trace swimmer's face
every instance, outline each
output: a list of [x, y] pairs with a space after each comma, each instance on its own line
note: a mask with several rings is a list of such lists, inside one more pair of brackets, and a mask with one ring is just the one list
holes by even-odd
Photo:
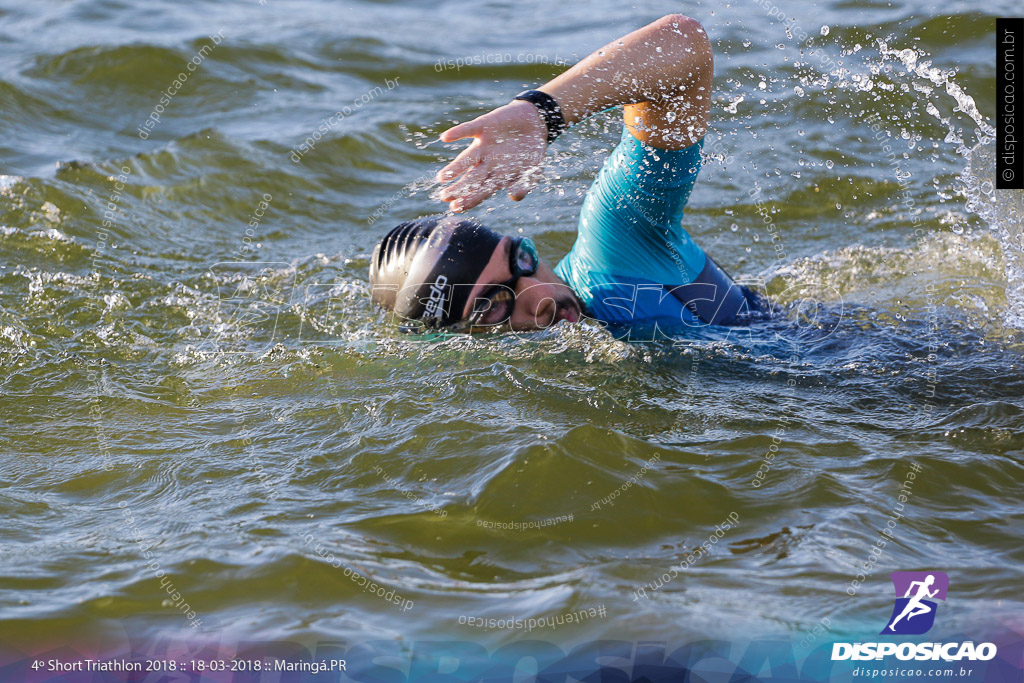
[[515, 240], [505, 235], [501, 240], [474, 286], [462, 315], [463, 321], [474, 320], [470, 332], [482, 332], [510, 327], [514, 330], [533, 330], [546, 328], [562, 320], [577, 322], [582, 314], [582, 306], [570, 287], [559, 278], [547, 264], [539, 260], [535, 273], [515, 278], [510, 265], [511, 250], [515, 247]]

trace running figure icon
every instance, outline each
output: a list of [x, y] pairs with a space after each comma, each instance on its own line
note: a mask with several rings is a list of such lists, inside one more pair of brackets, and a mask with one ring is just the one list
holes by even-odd
[[[938, 589], [929, 592], [929, 588], [935, 583], [935, 575], [929, 574], [924, 581], [918, 581], [912, 582], [903, 598], [911, 598], [901, 613], [889, 624], [888, 629], [895, 632], [895, 624], [905, 617], [908, 621], [915, 616], [928, 613], [932, 611], [932, 607], [920, 601], [925, 597], [932, 598], [938, 593]], [[917, 592], [912, 598], [911, 595], [917, 585]]]
[[937, 609], [937, 600], [945, 600], [949, 584], [948, 574], [935, 570], [923, 572], [896, 572], [890, 575], [894, 585], [896, 597], [891, 617], [882, 634], [900, 634], [905, 635], [922, 634], [930, 630], [934, 622]]

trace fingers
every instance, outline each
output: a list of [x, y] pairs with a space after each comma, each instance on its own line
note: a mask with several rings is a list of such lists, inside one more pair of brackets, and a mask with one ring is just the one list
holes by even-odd
[[538, 185], [542, 175], [542, 167], [538, 165], [529, 169], [522, 174], [519, 178], [508, 190], [508, 196], [515, 201], [520, 201]]
[[447, 182], [461, 175], [466, 171], [480, 163], [482, 159], [480, 152], [481, 144], [479, 140], [475, 140], [468, 148], [464, 150], [451, 162], [437, 173], [435, 179], [439, 182]]
[[508, 195], [517, 202], [522, 199], [537, 186], [543, 175], [543, 166], [539, 164], [529, 168], [524, 172], [503, 168], [485, 160], [473, 167], [455, 182], [439, 191], [438, 198], [449, 203], [450, 209], [457, 212], [472, 208], [503, 188], [508, 188]]
[[490, 169], [487, 163], [481, 163], [464, 175], [457, 181], [442, 189], [438, 197], [443, 201], [449, 202], [450, 209], [457, 212], [466, 210], [478, 204], [493, 193], [494, 189], [488, 189], [488, 180], [490, 176]]
[[483, 124], [480, 116], [478, 118], [459, 124], [443, 132], [439, 137], [442, 141], [447, 143], [466, 138], [479, 136], [483, 131]]
[[[514, 175], [510, 173], [501, 173], [491, 170], [480, 181], [467, 186], [464, 196], [457, 202], [458, 208], [454, 210], [460, 211], [470, 209], [493, 195], [502, 189], [509, 186], [513, 179]], [[534, 180], [519, 198], [521, 199], [536, 184]]]

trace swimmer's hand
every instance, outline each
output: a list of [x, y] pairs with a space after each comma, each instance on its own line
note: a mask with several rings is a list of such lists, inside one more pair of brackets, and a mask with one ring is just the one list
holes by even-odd
[[[539, 88], [557, 101], [565, 123], [570, 126], [610, 107], [624, 105], [624, 125], [642, 142], [664, 150], [681, 150], [697, 143], [706, 131], [712, 89], [713, 53], [707, 33], [697, 20], [678, 14], [669, 14], [601, 48]], [[542, 116], [533, 104], [525, 101], [516, 101], [445, 131], [440, 137], [445, 143], [472, 137], [475, 141], [437, 175], [438, 182], [447, 183], [436, 195], [455, 211], [466, 211], [504, 188], [515, 201], [523, 198], [539, 181], [542, 160], [546, 151], [547, 130]]]
[[547, 146], [547, 129], [540, 113], [531, 102], [517, 100], [472, 120], [457, 125], [443, 132], [440, 137], [443, 142], [452, 142], [472, 137], [474, 142], [436, 175], [437, 182], [448, 183], [437, 192], [438, 199], [449, 203], [450, 210], [457, 212], [468, 210], [506, 187], [508, 194], [515, 202], [523, 199], [538, 183]]

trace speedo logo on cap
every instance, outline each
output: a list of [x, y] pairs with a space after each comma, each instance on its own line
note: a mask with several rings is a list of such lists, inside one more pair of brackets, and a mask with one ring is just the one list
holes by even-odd
[[447, 277], [443, 275], [439, 275], [431, 286], [429, 291], [430, 295], [425, 307], [425, 317], [438, 318], [442, 318], [444, 314], [444, 308], [445, 294], [444, 287], [447, 283]]

